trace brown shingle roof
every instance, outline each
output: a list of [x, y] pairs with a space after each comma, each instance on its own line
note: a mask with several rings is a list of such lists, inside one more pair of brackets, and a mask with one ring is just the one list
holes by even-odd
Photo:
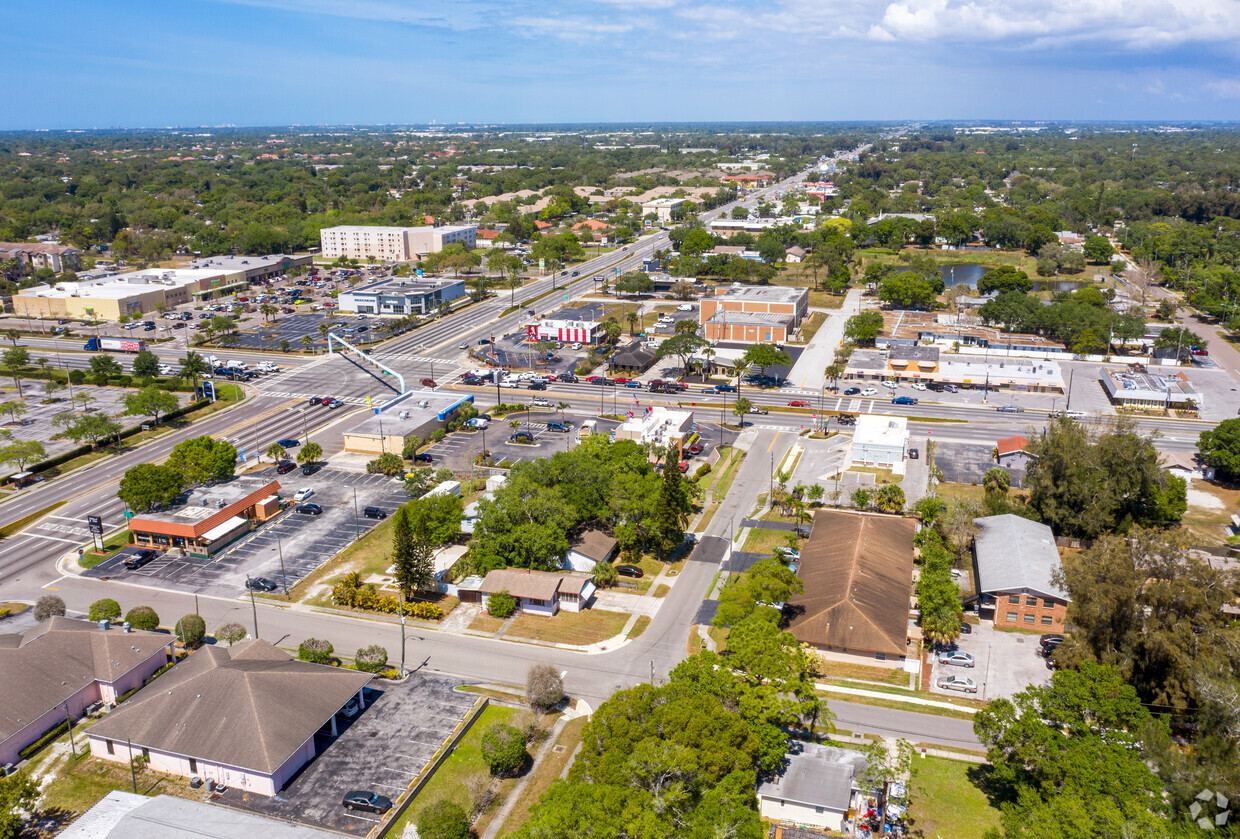
[[513, 597], [542, 601], [550, 601], [555, 597], [563, 580], [563, 575], [547, 572], [521, 569], [508, 568], [492, 570], [486, 575], [481, 588], [481, 592], [489, 595], [506, 589]]
[[813, 535], [802, 551], [799, 573], [805, 590], [789, 603], [796, 614], [788, 627], [798, 640], [819, 647], [843, 648], [901, 656], [905, 654], [913, 561], [912, 542], [914, 523], [910, 520], [837, 511], [820, 511], [815, 514]]
[[262, 640], [253, 640], [229, 649], [216, 646], [202, 648], [112, 712], [90, 729], [92, 735], [117, 740], [131, 739], [137, 745], [265, 773], [274, 772], [373, 677], [369, 674], [293, 660], [287, 653]]
[[570, 549], [596, 561], [605, 561], [617, 547], [617, 540], [599, 529], [588, 529], [570, 541]]
[[166, 648], [173, 639], [168, 635], [142, 631], [124, 632], [117, 628], [103, 631], [95, 623], [54, 616], [22, 634], [0, 635], [0, 730], [0, 742], [13, 735], [93, 681], [112, 682]]

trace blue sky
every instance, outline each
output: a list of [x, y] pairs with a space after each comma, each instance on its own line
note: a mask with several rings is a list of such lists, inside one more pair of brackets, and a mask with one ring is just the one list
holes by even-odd
[[0, 29], [0, 68], [12, 103], [0, 115], [0, 129], [432, 122], [584, 122], [927, 119], [1240, 120], [1240, 0], [572, 0], [195, 0], [172, 2], [38, 0], [5, 3]]

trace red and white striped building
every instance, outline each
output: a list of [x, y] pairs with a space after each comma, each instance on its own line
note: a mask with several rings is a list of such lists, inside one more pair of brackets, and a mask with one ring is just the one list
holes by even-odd
[[557, 341], [563, 343], [574, 343], [593, 344], [599, 340], [602, 334], [600, 318], [602, 314], [601, 308], [588, 307], [573, 309], [565, 309], [554, 313], [549, 317], [527, 324], [527, 338], [531, 341]]

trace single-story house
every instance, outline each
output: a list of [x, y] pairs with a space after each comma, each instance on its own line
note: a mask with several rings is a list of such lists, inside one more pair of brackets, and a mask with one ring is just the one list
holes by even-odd
[[904, 460], [909, 444], [908, 420], [904, 417], [874, 414], [860, 414], [857, 419], [855, 429], [849, 451], [849, 466], [860, 466], [888, 468], [903, 475]]
[[511, 568], [491, 570], [484, 579], [480, 587], [481, 598], [484, 608], [488, 608], [490, 596], [505, 590], [517, 600], [518, 610], [527, 613], [553, 617], [561, 607], [568, 611], [578, 612], [589, 606], [597, 589], [588, 576]]
[[115, 624], [106, 630], [92, 622], [54, 616], [23, 633], [0, 635], [0, 718], [0, 766], [18, 762], [22, 750], [69, 717], [77, 720], [91, 705], [115, 703], [120, 696], [142, 685], [143, 681], [171, 660], [175, 638], [169, 635], [143, 631], [126, 632]]
[[1159, 452], [1159, 463], [1166, 471], [1187, 481], [1194, 479], [1213, 480], [1215, 475], [1215, 469], [1204, 462], [1198, 452]]
[[1026, 450], [1029, 441], [1022, 436], [1013, 436], [996, 440], [996, 454], [998, 465], [1009, 470], [1024, 470], [1032, 458]]
[[801, 263], [805, 258], [808, 252], [803, 248], [794, 245], [786, 250], [785, 261], [789, 263]]
[[570, 547], [563, 564], [566, 570], [590, 573], [598, 562], [610, 562], [617, 552], [618, 544], [616, 539], [597, 529], [588, 529], [570, 540]]
[[777, 823], [786, 822], [818, 829], [842, 832], [850, 810], [859, 807], [866, 790], [859, 789], [859, 778], [866, 766], [866, 759], [860, 752], [808, 742], [793, 741], [783, 767], [773, 778], [759, 782], [757, 793], [761, 818]]
[[1062, 633], [1069, 594], [1052, 580], [1061, 563], [1053, 532], [1047, 525], [1010, 514], [973, 519], [978, 531], [974, 540], [975, 577], [978, 591], [983, 596], [983, 606], [993, 603], [995, 625]]
[[803, 644], [837, 655], [860, 656], [881, 661], [903, 662], [908, 645], [908, 618], [912, 588], [914, 523], [911, 519], [823, 509], [815, 514], [812, 535], [802, 550], [798, 572], [805, 589], [787, 604], [791, 617], [787, 628]]
[[277, 820], [237, 809], [220, 807], [203, 802], [192, 801], [169, 795], [147, 796], [114, 789], [57, 835], [62, 839], [254, 839], [332, 839], [340, 834]]
[[274, 796], [316, 754], [315, 733], [328, 724], [336, 733], [336, 714], [354, 698], [364, 708], [363, 687], [373, 678], [370, 674], [299, 661], [268, 642], [255, 639], [231, 647], [211, 646], [202, 648], [115, 709], [86, 732], [93, 757], [122, 763], [141, 755], [153, 770], [176, 776], [203, 778], [259, 795]]

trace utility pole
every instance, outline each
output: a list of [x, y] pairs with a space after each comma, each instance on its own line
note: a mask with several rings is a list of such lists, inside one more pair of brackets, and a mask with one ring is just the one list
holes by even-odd
[[282, 539], [281, 541], [278, 531], [276, 534], [278, 551], [281, 570], [281, 574], [285, 596], [288, 595], [287, 575], [285, 569], [282, 551]]
[[403, 589], [398, 590], [399, 606], [399, 614], [401, 629], [401, 654], [400, 677], [403, 680], [406, 676], [406, 620], [403, 609]]
[[[254, 627], [254, 637], [257, 641], [259, 637], [257, 618], [256, 603], [253, 589], [247, 585], [249, 589], [250, 596], [252, 607]], [[250, 579], [249, 575], [247, 575], [247, 584]]]
[[134, 794], [137, 794], [136, 773], [136, 768], [134, 762], [134, 757], [130, 738], [127, 738], [127, 748], [131, 770], [131, 777]]
[[358, 511], [356, 488], [355, 486], [353, 489], [353, 499], [355, 511], [355, 539], [360, 540], [360, 525]]
[[64, 707], [66, 714], [67, 725], [71, 747], [72, 754], [76, 759], [76, 751], [72, 728], [73, 726], [73, 720], [69, 710], [67, 702], [65, 702]]

